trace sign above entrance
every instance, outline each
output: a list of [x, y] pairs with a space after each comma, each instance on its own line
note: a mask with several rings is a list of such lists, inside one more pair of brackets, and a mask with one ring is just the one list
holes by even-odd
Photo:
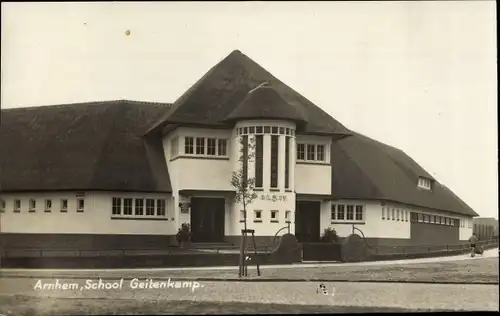
[[272, 194], [274, 195], [266, 194], [261, 194], [260, 197], [261, 200], [270, 201], [274, 202], [281, 201], [285, 202], [287, 201], [287, 197], [284, 195], [278, 195]]

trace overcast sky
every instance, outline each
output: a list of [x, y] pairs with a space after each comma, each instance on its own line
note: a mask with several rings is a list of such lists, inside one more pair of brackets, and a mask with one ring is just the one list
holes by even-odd
[[481, 215], [498, 217], [496, 27], [495, 1], [416, 2], [285, 2], [143, 3], [2, 3], [1, 35], [2, 45], [2, 108], [8, 108], [103, 100], [127, 99], [148, 101], [173, 102], [211, 67], [237, 48], [349, 128], [403, 150], [440, 181], [451, 189]]

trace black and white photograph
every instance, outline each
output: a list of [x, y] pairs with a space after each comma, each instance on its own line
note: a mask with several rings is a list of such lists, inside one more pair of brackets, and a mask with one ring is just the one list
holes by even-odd
[[93, 2], [1, 2], [0, 205], [0, 316], [51, 315], [301, 314], [455, 312], [499, 311], [497, 27], [496, 1], [188, 1], [182, 2], [99, 1]]

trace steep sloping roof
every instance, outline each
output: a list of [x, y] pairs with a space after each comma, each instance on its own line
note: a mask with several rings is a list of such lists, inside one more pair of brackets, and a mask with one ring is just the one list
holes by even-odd
[[[357, 133], [352, 136], [333, 143], [332, 150], [332, 169], [333, 175], [332, 186], [333, 197], [337, 199], [365, 199], [386, 200], [446, 211], [465, 215], [478, 216], [476, 212], [445, 186], [437, 181], [411, 158], [402, 151]], [[432, 180], [432, 190], [425, 190], [417, 187], [418, 177], [424, 177]]]
[[214, 125], [224, 125], [224, 121], [247, 96], [248, 92], [265, 82], [278, 92], [287, 103], [295, 108], [299, 114], [304, 116], [307, 124], [303, 133], [334, 135], [339, 138], [350, 134], [349, 130], [317, 106], [283, 83], [255, 62], [240, 52], [236, 50], [212, 68], [174, 103], [171, 111], [161, 118], [157, 123], [152, 125], [151, 131], [171, 123]]
[[142, 136], [151, 124], [165, 113], [170, 105], [166, 104], [124, 101], [109, 101], [64, 105], [33, 107], [2, 110], [2, 122], [0, 129], [0, 179], [1, 191], [86, 190], [111, 190], [122, 191], [171, 192], [170, 180], [164, 157], [160, 138], [147, 138]]
[[240, 104], [228, 115], [225, 117], [224, 121], [235, 121], [241, 119], [285, 119], [294, 121], [302, 124], [306, 123], [306, 119], [295, 106], [289, 103], [275, 90], [271, 87], [265, 86], [250, 91]]

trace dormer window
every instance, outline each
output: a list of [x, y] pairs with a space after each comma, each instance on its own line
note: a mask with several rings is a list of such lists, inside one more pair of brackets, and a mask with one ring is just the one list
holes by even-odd
[[426, 178], [419, 178], [418, 181], [418, 187], [423, 189], [430, 190], [431, 190], [431, 180]]

